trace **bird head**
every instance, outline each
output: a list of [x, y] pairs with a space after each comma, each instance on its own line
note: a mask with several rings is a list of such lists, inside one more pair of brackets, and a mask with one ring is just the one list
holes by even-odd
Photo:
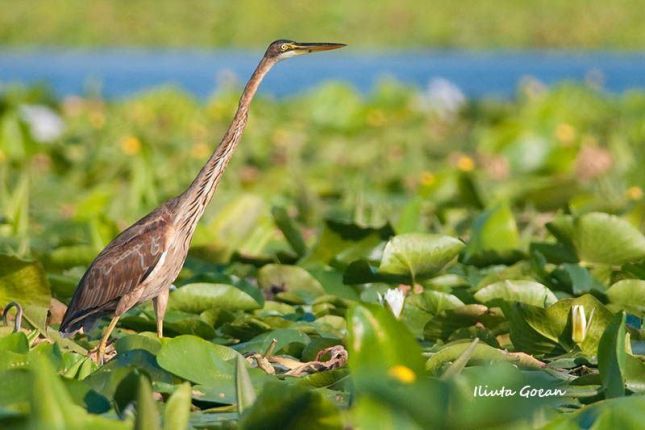
[[288, 40], [276, 40], [269, 45], [265, 54], [265, 57], [274, 59], [278, 61], [295, 56], [321, 51], [331, 50], [341, 48], [347, 45], [340, 43], [301, 43]]

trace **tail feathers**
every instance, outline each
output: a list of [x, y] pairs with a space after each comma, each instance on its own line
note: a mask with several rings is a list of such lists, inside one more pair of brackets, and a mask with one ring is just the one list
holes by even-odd
[[83, 333], [88, 333], [96, 324], [101, 315], [100, 314], [98, 308], [89, 312], [78, 312], [74, 314], [66, 314], [59, 328], [59, 331], [63, 337], [69, 337], [82, 330]]

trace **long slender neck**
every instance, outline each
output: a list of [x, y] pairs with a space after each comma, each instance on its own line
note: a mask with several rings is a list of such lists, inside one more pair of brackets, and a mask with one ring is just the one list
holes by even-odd
[[230, 160], [240, 140], [247, 123], [249, 106], [261, 82], [276, 61], [265, 57], [261, 60], [247, 84], [241, 96], [236, 114], [221, 141], [188, 189], [177, 198], [177, 216], [175, 222], [180, 229], [188, 229], [191, 235], [194, 230], [196, 224], [203, 214], [205, 208], [210, 201], [226, 167]]

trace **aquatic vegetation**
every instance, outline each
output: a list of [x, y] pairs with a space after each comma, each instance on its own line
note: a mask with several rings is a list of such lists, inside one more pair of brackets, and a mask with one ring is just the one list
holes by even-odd
[[[644, 419], [645, 201], [645, 92], [611, 96], [592, 88], [567, 84], [548, 89], [527, 86], [509, 101], [469, 101], [436, 87], [425, 94], [389, 81], [364, 98], [345, 85], [332, 83], [290, 100], [261, 99], [253, 106], [247, 133], [195, 237], [190, 255], [171, 295], [163, 340], [156, 339], [153, 309], [147, 304], [126, 313], [115, 333], [114, 358], [101, 368], [86, 355], [98, 342], [99, 330], [64, 340], [56, 332], [64, 306], [93, 256], [120, 230], [160, 202], [180, 191], [192, 178], [224, 131], [238, 99], [235, 91], [217, 94], [203, 104], [170, 87], [115, 102], [92, 97], [59, 100], [40, 88], [6, 88], [0, 98], [0, 305], [16, 302], [23, 312], [20, 331], [0, 326], [0, 423], [3, 428], [186, 428], [344, 428], [557, 428], [631, 428]], [[38, 111], [58, 134], [39, 139]]]

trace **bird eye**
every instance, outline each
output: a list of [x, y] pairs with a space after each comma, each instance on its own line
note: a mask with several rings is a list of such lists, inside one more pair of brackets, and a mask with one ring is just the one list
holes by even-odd
[[286, 44], [282, 44], [280, 48], [283, 52], [287, 50], [288, 49], [288, 45]]

